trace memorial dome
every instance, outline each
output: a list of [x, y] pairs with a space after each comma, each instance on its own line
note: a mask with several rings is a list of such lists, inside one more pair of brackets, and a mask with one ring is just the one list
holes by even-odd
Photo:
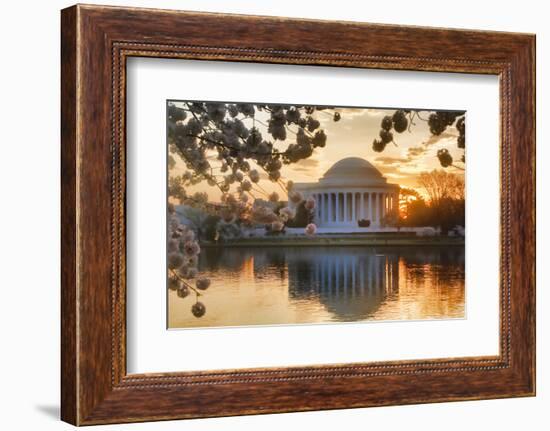
[[325, 185], [332, 185], [336, 186], [341, 185], [381, 185], [386, 184], [386, 180], [379, 170], [367, 160], [357, 157], [348, 157], [337, 162], [330, 168], [325, 173], [322, 178], [318, 182]]

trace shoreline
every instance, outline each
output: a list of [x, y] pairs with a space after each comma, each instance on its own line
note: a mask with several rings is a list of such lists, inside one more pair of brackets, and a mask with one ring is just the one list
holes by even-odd
[[419, 237], [410, 235], [375, 235], [369, 236], [338, 235], [330, 236], [303, 237], [253, 238], [242, 238], [234, 240], [222, 242], [201, 241], [201, 247], [210, 248], [237, 247], [280, 247], [285, 246], [300, 247], [323, 246], [465, 246], [465, 239], [461, 237], [446, 237], [442, 236], [428, 237]]

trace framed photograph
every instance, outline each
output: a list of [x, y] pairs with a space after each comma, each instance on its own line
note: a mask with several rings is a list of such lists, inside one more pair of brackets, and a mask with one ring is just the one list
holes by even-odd
[[521, 34], [79, 5], [62, 10], [62, 420], [81, 425], [527, 396], [535, 395], [535, 36]]

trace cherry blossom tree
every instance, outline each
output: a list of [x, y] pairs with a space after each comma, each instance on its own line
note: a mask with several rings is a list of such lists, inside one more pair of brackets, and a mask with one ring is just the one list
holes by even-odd
[[[196, 300], [191, 311], [197, 317], [203, 316], [207, 309], [199, 299], [210, 285], [210, 280], [199, 276], [197, 267], [200, 247], [192, 229], [182, 224], [175, 212], [175, 204], [182, 204], [196, 208], [208, 214], [219, 216], [221, 224], [266, 225], [274, 233], [281, 232], [296, 215], [295, 207], [303, 207], [312, 214], [317, 203], [312, 199], [304, 200], [302, 194], [292, 189], [292, 181], [283, 179], [280, 171], [284, 165], [290, 165], [310, 157], [315, 149], [326, 147], [327, 137], [318, 116], [323, 115], [331, 121], [338, 122], [342, 116], [334, 107], [321, 106], [272, 105], [240, 103], [189, 102], [169, 102], [167, 108], [168, 149], [170, 170], [182, 161], [186, 169], [182, 175], [170, 174], [168, 188], [169, 202], [168, 285], [182, 299], [194, 292]], [[221, 196], [220, 202], [211, 202], [205, 192], [188, 193], [188, 189], [201, 183], [218, 190]], [[287, 195], [289, 202], [283, 203], [278, 192], [268, 193], [262, 184], [265, 180], [277, 185], [283, 195]], [[303, 232], [309, 236], [315, 235], [316, 227], [310, 220]]]
[[447, 167], [451, 166], [463, 170], [465, 161], [465, 111], [428, 111], [406, 110], [397, 110], [391, 115], [384, 116], [381, 122], [381, 128], [378, 137], [374, 139], [372, 149], [377, 152], [382, 152], [390, 142], [396, 144], [394, 140], [394, 133], [400, 134], [406, 131], [411, 131], [411, 127], [416, 125], [415, 121], [422, 121], [427, 122], [430, 132], [434, 136], [440, 136], [448, 129], [454, 126], [458, 132], [458, 136], [456, 140], [456, 146], [464, 151], [459, 161], [454, 160], [451, 154], [447, 148], [438, 149], [437, 156], [442, 167]]

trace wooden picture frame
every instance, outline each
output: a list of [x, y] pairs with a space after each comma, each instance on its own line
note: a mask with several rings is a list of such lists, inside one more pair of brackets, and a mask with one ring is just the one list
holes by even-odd
[[[62, 237], [61, 416], [64, 421], [79, 425], [360, 407], [527, 396], [535, 395], [535, 35], [263, 17], [78, 5], [62, 11], [61, 43], [62, 51], [62, 153]], [[500, 77], [500, 127], [501, 147], [500, 354], [495, 356], [238, 370], [144, 374], [126, 374], [125, 265], [125, 134], [126, 60], [132, 56], [355, 67], [360, 68], [493, 74]], [[335, 34], [339, 37], [319, 38], [318, 34]]]

